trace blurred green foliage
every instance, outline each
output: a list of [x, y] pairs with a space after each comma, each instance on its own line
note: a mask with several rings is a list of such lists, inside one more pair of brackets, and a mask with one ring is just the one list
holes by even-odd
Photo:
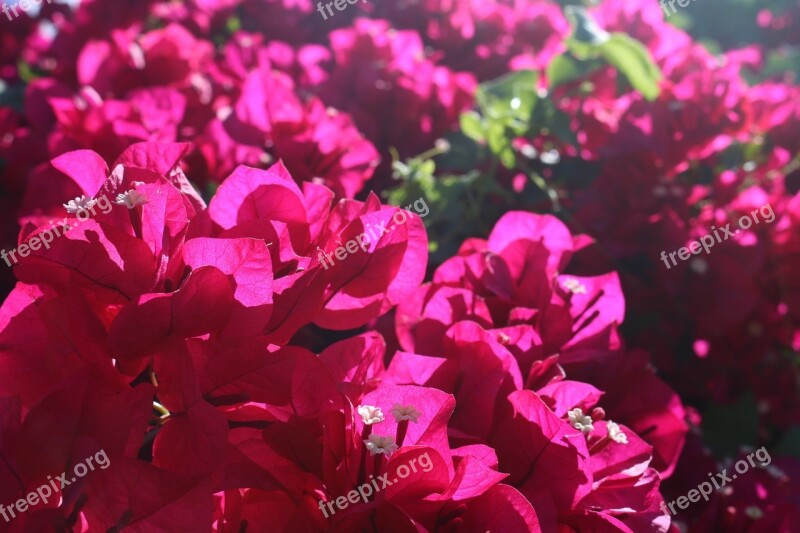
[[[424, 219], [429, 238], [432, 268], [455, 254], [463, 241], [470, 237], [485, 237], [502, 214], [513, 209], [562, 214], [560, 185], [554, 177], [554, 168], [562, 163], [558, 149], [566, 145], [577, 146], [578, 142], [569, 116], [557, 107], [550, 93], [543, 88], [537, 72], [524, 70], [514, 72], [480, 85], [477, 91], [475, 108], [460, 116], [460, 131], [450, 135], [440, 147], [403, 162], [395, 159], [393, 166], [394, 176], [401, 184], [384, 195], [392, 205], [403, 205], [423, 195], [431, 208], [431, 214]], [[574, 28], [567, 52], [553, 61], [547, 71], [551, 89], [586, 77], [599, 68], [609, 65], [617, 69], [630, 86], [651, 100], [658, 96], [661, 73], [642, 44], [627, 35], [603, 31], [582, 7], [570, 7], [567, 11]], [[571, 167], [567, 174], [591, 175], [575, 167], [574, 162], [567, 162]], [[581, 86], [578, 90], [592, 90]]]

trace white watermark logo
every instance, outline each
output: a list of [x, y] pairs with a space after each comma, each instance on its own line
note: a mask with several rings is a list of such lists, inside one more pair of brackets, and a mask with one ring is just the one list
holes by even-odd
[[103, 448], [93, 456], [90, 456], [83, 461], [75, 465], [73, 469], [74, 476], [67, 480], [67, 472], [57, 475], [55, 479], [48, 475], [47, 477], [49, 484], [42, 485], [34, 491], [29, 492], [24, 499], [20, 499], [13, 503], [7, 506], [0, 504], [0, 513], [7, 523], [16, 516], [17, 513], [23, 513], [40, 502], [47, 504], [51, 496], [55, 495], [62, 489], [70, 485], [86, 475], [90, 471], [95, 471], [95, 466], [92, 460], [103, 470], [110, 466], [110, 461]]
[[403, 209], [398, 209], [391, 219], [395, 224], [386, 229], [387, 222], [384, 221], [377, 225], [373, 226], [368, 225], [364, 229], [365, 231], [346, 243], [340, 246], [328, 255], [320, 249], [318, 259], [325, 269], [329, 269], [328, 261], [331, 265], [336, 264], [332, 256], [335, 256], [337, 260], [343, 261], [348, 255], [356, 252], [360, 247], [362, 251], [366, 252], [371, 242], [377, 242], [383, 235], [391, 232], [398, 226], [403, 224], [408, 220], [408, 216], [406, 212], [410, 212], [413, 205], [414, 211], [421, 217], [426, 217], [429, 213], [429, 208], [424, 198], [420, 198], [412, 204], [410, 204]]
[[[660, 5], [666, 16], [670, 17], [677, 12], [677, 11], [674, 5], [676, 2], [676, 0], [661, 0]], [[691, 1], [696, 1], [694, 0], [677, 0], [678, 5], [683, 8], [687, 7]], [[667, 9], [667, 3], [672, 10], [672, 13], [669, 13]]]
[[[7, 17], [9, 21], [13, 20], [11, 14], [12, 11], [15, 18], [20, 16], [18, 10], [18, 8], [25, 12], [32, 10], [34, 6], [38, 6], [42, 4], [43, 0], [21, 0], [21, 1], [10, 6], [5, 3], [2, 4], [2, 11]], [[52, 0], [47, 0], [48, 5], [52, 3]]]
[[707, 502], [715, 489], [720, 490], [728, 484], [737, 479], [738, 475], [747, 473], [750, 468], [756, 467], [753, 457], [755, 456], [761, 464], [759, 466], [763, 468], [771, 464], [771, 457], [764, 446], [747, 456], [747, 462], [743, 459], [738, 461], [734, 466], [736, 473], [727, 476], [728, 469], [723, 469], [721, 473], [712, 474], [708, 473], [710, 480], [700, 483], [696, 489], [692, 489], [685, 495], [681, 496], [668, 504], [665, 502], [661, 502], [661, 510], [667, 513], [667, 507], [673, 515], [677, 512], [674, 507], [676, 503], [679, 509], [683, 510], [688, 508], [690, 502], [694, 503], [699, 501], [701, 496]]
[[[107, 214], [112, 210], [113, 206], [111, 202], [105, 195], [101, 195], [95, 199], [82, 195], [63, 205], [69, 214], [74, 214], [79, 221], [70, 225], [68, 216], [63, 218], [60, 225], [54, 224], [53, 220], [49, 220], [49, 227], [16, 248], [9, 251], [0, 249], [0, 256], [10, 268], [13, 263], [9, 260], [9, 256], [15, 265], [18, 261], [16, 254], [23, 258], [28, 256], [31, 251], [37, 251], [43, 246], [48, 250], [55, 237], [63, 236], [66, 232], [86, 221], [91, 216], [97, 216], [95, 208], [99, 207], [103, 214]], [[118, 195], [113, 203], [122, 205], [129, 209], [148, 203], [146, 196], [135, 188]], [[142, 185], [142, 182], [133, 182], [134, 186]]]
[[[323, 20], [327, 20], [328, 17], [325, 13], [325, 7], [328, 11], [328, 13], [331, 17], [335, 15], [334, 14], [331, 6], [336, 7], [337, 11], [343, 11], [347, 6], [347, 4], [355, 4], [359, 0], [336, 0], [333, 2], [329, 2], [323, 6], [322, 2], [317, 2], [317, 10], [323, 18]], [[366, 3], [366, 0], [362, 0], [362, 3]]]
[[[676, 256], [683, 261], [689, 259], [691, 255], [699, 255], [703, 250], [706, 254], [710, 254], [712, 247], [739, 234], [742, 229], [747, 230], [753, 225], [753, 220], [756, 225], [760, 223], [758, 216], [760, 213], [766, 223], [771, 223], [775, 220], [776, 216], [770, 203], [758, 209], [754, 209], [749, 215], [745, 215], [740, 218], [738, 222], [740, 228], [732, 232], [730, 228], [731, 224], [727, 224], [723, 227], [718, 229], [714, 226], [710, 227], [712, 232], [703, 236], [697, 241], [693, 241], [689, 243], [688, 247], [683, 247], [668, 254], [663, 250], [660, 256], [668, 270], [677, 265]], [[668, 258], [672, 261], [672, 265], [669, 264]]]
[[[412, 472], [417, 473], [417, 461], [423, 472], [431, 472], [433, 464], [427, 451], [421, 455], [412, 459], [406, 464], [402, 464], [397, 467], [396, 473], [398, 477], [392, 480], [388, 479], [389, 473], [384, 473], [373, 480], [373, 475], [369, 475], [370, 481], [363, 484], [356, 489], [351, 490], [346, 496], [340, 496], [333, 500], [326, 502], [319, 500], [318, 505], [325, 518], [330, 518], [325, 506], [327, 506], [331, 516], [335, 514], [334, 505], [340, 510], [346, 509], [350, 503], [358, 503], [360, 499], [366, 504], [369, 497], [407, 477]], [[376, 435], [371, 435], [369, 441], [365, 444], [372, 454], [373, 449], [382, 447], [385, 443], [381, 439], [391, 440], [391, 446], [396, 447], [392, 438], [381, 437]], [[380, 488], [378, 482], [382, 483]]]

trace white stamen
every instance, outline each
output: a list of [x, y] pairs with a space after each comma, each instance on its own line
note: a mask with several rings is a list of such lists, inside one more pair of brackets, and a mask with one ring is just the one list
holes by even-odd
[[381, 453], [387, 456], [395, 452], [398, 448], [392, 436], [383, 436], [372, 434], [364, 441], [366, 447], [372, 456]]
[[571, 278], [565, 280], [562, 284], [563, 288], [573, 293], [580, 294], [586, 294], [587, 292], [586, 287], [575, 278]]
[[404, 420], [409, 420], [412, 422], [417, 423], [418, 420], [422, 413], [412, 405], [405, 405], [395, 404], [390, 411], [398, 423]]
[[584, 415], [582, 409], [578, 408], [574, 408], [568, 412], [569, 421], [572, 426], [585, 434], [590, 433], [593, 429], [592, 420], [590, 416]]
[[62, 204], [66, 209], [68, 213], [72, 214], [82, 210], [88, 210], [98, 202], [85, 195], [82, 195], [72, 200], [65, 204]]
[[380, 422], [382, 422], [385, 418], [380, 407], [371, 406], [367, 405], [361, 405], [357, 407], [357, 411], [365, 425], [371, 425]]
[[115, 201], [116, 205], [123, 205], [132, 210], [134, 207], [148, 203], [148, 200], [145, 194], [134, 189], [132, 189], [122, 194], [118, 194]]
[[628, 440], [627, 436], [620, 430], [619, 425], [609, 420], [607, 423], [607, 428], [609, 437], [614, 441], [621, 444], [627, 444]]

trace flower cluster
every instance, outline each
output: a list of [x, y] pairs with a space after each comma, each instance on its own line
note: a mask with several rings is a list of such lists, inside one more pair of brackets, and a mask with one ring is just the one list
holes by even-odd
[[[624, 271], [623, 286], [636, 318], [626, 336], [630, 344], [653, 351], [657, 368], [669, 377], [683, 397], [698, 397], [724, 404], [740, 399], [745, 391], [753, 391], [764, 431], [773, 426], [787, 428], [799, 422], [800, 390], [790, 352], [800, 349], [800, 330], [791, 271], [797, 240], [798, 151], [800, 144], [799, 87], [770, 80], [748, 85], [740, 71], [761, 62], [757, 54], [731, 51], [720, 61], [656, 15], [656, 7], [608, 1], [596, 14], [610, 31], [626, 27], [647, 46], [666, 78], [659, 97], [651, 102], [633, 93], [617, 94], [612, 76], [594, 76], [597, 94], [589, 99], [566, 93], [564, 106], [590, 123], [577, 149], [584, 158], [597, 160], [597, 178], [587, 187], [566, 186], [565, 194], [574, 199], [575, 223], [593, 236]], [[678, 249], [712, 231], [764, 210], [762, 206], [775, 206], [771, 222], [735, 231], [737, 237], [710, 255], [695, 256], [668, 272], [657, 263], [662, 250]], [[686, 359], [674, 354], [687, 353]]]
[[[328, 187], [307, 182], [301, 190], [281, 163], [264, 170], [240, 166], [225, 180], [208, 206], [194, 192], [177, 163], [188, 149], [187, 145], [142, 143], [127, 148], [109, 171], [101, 156], [91, 151], [69, 152], [51, 162], [63, 189], [79, 189], [84, 203], [101, 196], [118, 198], [130, 209], [105, 211], [64, 233], [61, 238], [21, 259], [14, 269], [19, 282], [0, 310], [3, 321], [0, 396], [11, 398], [4, 404], [2, 454], [11, 461], [2, 473], [3, 501], [41, 482], [41, 475], [73, 462], [100, 445], [114, 462], [115, 468], [86, 479], [64, 491], [78, 502], [73, 510], [51, 508], [25, 516], [25, 520], [70, 523], [70, 513], [80, 513], [93, 529], [129, 526], [175, 529], [211, 523], [215, 495], [239, 488], [272, 491], [271, 459], [259, 456], [273, 446], [266, 440], [252, 450], [264, 426], [280, 432], [323, 430], [348, 404], [330, 373], [347, 368], [347, 361], [319, 356], [288, 342], [311, 324], [333, 330], [356, 329], [386, 312], [423, 281], [426, 239], [420, 219], [414, 215], [394, 231], [372, 240], [367, 251], [327, 270], [320, 266], [318, 251], [329, 252], [341, 236], [355, 236], [370, 224], [384, 225], [399, 209], [382, 205], [373, 194], [366, 201], [338, 200]], [[314, 483], [301, 470], [322, 459], [312, 445], [307, 458], [285, 473], [301, 484], [282, 496], [311, 494]], [[174, 508], [177, 504], [193, 509], [191, 522]], [[260, 475], [247, 465], [265, 461]], [[412, 409], [399, 410], [408, 419], [419, 415]], [[128, 487], [131, 479], [139, 479], [134, 493]], [[250, 469], [253, 478], [239, 477]]]
[[[569, 274], [571, 257], [590, 243], [584, 236], [574, 236], [557, 218], [511, 211], [500, 220], [486, 241], [474, 239], [464, 244], [457, 255], [437, 269], [432, 281], [400, 304], [397, 314], [397, 334], [403, 350], [394, 357], [387, 373], [398, 383], [426, 384], [453, 393], [457, 406], [450, 426], [460, 442], [488, 442], [496, 451], [501, 471], [510, 473], [508, 480], [532, 502], [544, 532], [557, 530], [559, 522], [584, 531], [603, 523], [623, 523], [633, 531], [665, 524], [656, 506], [660, 475], [669, 475], [678, 459], [687, 429], [680, 399], [655, 375], [643, 353], [626, 353], [617, 331], [624, 318], [625, 304], [617, 274], [589, 275]], [[614, 503], [618, 491], [634, 490], [637, 496], [618, 508]]]

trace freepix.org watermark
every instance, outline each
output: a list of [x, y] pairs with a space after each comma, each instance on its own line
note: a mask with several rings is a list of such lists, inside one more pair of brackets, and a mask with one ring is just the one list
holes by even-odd
[[[336, 7], [337, 11], [343, 11], [347, 6], [347, 4], [355, 4], [359, 0], [336, 0], [333, 2], [329, 2], [323, 6], [322, 2], [317, 2], [317, 10], [323, 18], [323, 20], [327, 20], [328, 17], [325, 13], [325, 7], [328, 11], [328, 13], [331, 17], [335, 16], [331, 7], [332, 6]], [[362, 3], [366, 3], [366, 0], [362, 0]]]
[[[358, 503], [360, 499], [364, 503], [368, 502], [368, 497], [378, 493], [385, 488], [397, 482], [401, 479], [405, 479], [412, 472], [417, 473], [417, 462], [422, 472], [429, 472], [433, 469], [433, 464], [427, 452], [425, 453], [412, 459], [406, 464], [402, 464], [398, 466], [396, 472], [398, 477], [391, 480], [388, 479], [388, 472], [378, 476], [377, 479], [373, 479], [373, 475], [369, 476], [370, 481], [363, 484], [357, 489], [353, 489], [345, 496], [340, 496], [333, 500], [326, 502], [319, 500], [318, 505], [326, 519], [330, 517], [326, 509], [326, 505], [331, 515], [335, 514], [334, 505], [340, 510], [344, 510], [352, 503]], [[382, 438], [372, 434], [372, 439], [375, 440]]]
[[[674, 5], [677, 1], [678, 5], [683, 8], [687, 7], [691, 2], [696, 0], [661, 0], [660, 5], [666, 16], [670, 17], [677, 12]], [[668, 12], [667, 7], [667, 3], [672, 10], [672, 13]]]
[[86, 475], [90, 471], [95, 471], [95, 464], [103, 470], [110, 466], [110, 461], [105, 452], [102, 448], [94, 456], [90, 456], [74, 466], [71, 479], [67, 479], [69, 474], [65, 471], [52, 480], [52, 476], [47, 476], [49, 483], [42, 485], [34, 491], [29, 492], [24, 499], [20, 499], [7, 506], [0, 504], [0, 513], [6, 522], [16, 517], [18, 513], [23, 513], [39, 503], [47, 504], [51, 496], [55, 496], [60, 490], [70, 485]]
[[[9, 256], [15, 265], [18, 261], [17, 254], [23, 258], [28, 256], [32, 250], [37, 251], [43, 246], [48, 250], [55, 237], [62, 235], [78, 224], [71, 226], [67, 223], [68, 219], [66, 216], [62, 221], [60, 226], [54, 225], [52, 219], [49, 223], [50, 227], [16, 248], [9, 251], [1, 250], [0, 255], [7, 265], [12, 266]], [[104, 214], [109, 213], [113, 206], [106, 196], [101, 196], [95, 200], [87, 200], [83, 197], [78, 197], [64, 205], [68, 212], [75, 215], [82, 222], [89, 218], [89, 214], [96, 215], [95, 206], [99, 206]]]
[[[13, 20], [11, 14], [12, 12], [15, 18], [20, 17], [18, 9], [26, 13], [34, 7], [32, 6], [40, 6], [45, 0], [21, 0], [21, 1], [10, 6], [5, 3], [2, 4], [2, 11], [7, 17], [9, 21]], [[46, 3], [51, 4], [53, 0], [47, 0]]]
[[666, 513], [668, 508], [672, 515], [677, 514], [674, 507], [676, 503], [679, 509], [683, 510], [687, 509], [690, 503], [694, 503], [699, 501], [701, 496], [707, 502], [714, 490], [720, 490], [728, 484], [737, 479], [738, 475], [745, 474], [751, 468], [755, 468], [754, 456], [760, 463], [759, 467], [767, 467], [771, 462], [771, 457], [764, 446], [747, 456], [747, 460], [743, 459], [736, 462], [734, 466], [736, 473], [727, 474], [728, 469], [723, 469], [721, 473], [712, 474], [708, 473], [710, 480], [700, 483], [696, 489], [692, 489], [688, 493], [667, 504], [666, 502], [661, 502], [661, 510]]
[[367, 251], [371, 242], [379, 240], [383, 235], [391, 232], [398, 226], [403, 224], [408, 220], [408, 216], [407, 212], [411, 212], [412, 206], [417, 214], [423, 218], [429, 214], [429, 208], [423, 197], [410, 204], [403, 209], [399, 209], [392, 217], [394, 224], [386, 228], [387, 223], [385, 221], [375, 226], [368, 225], [364, 229], [365, 231], [336, 249], [330, 254], [326, 254], [320, 249], [318, 259], [325, 269], [329, 269], [328, 261], [332, 267], [335, 262], [332, 256], [335, 256], [337, 260], [343, 261], [350, 254], [355, 253], [360, 247], [363, 252]]
[[[97, 216], [95, 208], [99, 207], [103, 214], [107, 214], [112, 210], [113, 206], [111, 202], [104, 194], [95, 199], [84, 196], [77, 197], [66, 204], [63, 204], [69, 214], [74, 214], [78, 221], [70, 225], [67, 217], [63, 218], [60, 225], [54, 224], [53, 220], [49, 221], [49, 227], [16, 248], [9, 251], [0, 250], [0, 256], [9, 267], [18, 262], [17, 254], [23, 258], [28, 256], [30, 252], [38, 250], [43, 246], [48, 250], [55, 237], [62, 236], [71, 229], [77, 227], [91, 216]], [[129, 209], [148, 202], [146, 196], [135, 189], [117, 195], [114, 204], [123, 205]], [[141, 182], [134, 182], [135, 186]]]
[[[706, 254], [710, 254], [712, 247], [729, 239], [740, 233], [741, 229], [748, 230], [755, 221], [755, 225], [760, 223], [758, 216], [760, 213], [766, 223], [771, 223], [775, 220], [776, 216], [770, 203], [758, 209], [754, 209], [749, 215], [744, 215], [738, 220], [739, 228], [732, 232], [730, 229], [731, 224], [727, 224], [723, 227], [718, 229], [714, 226], [710, 227], [712, 232], [703, 236], [697, 241], [693, 241], [689, 243], [688, 247], [683, 247], [668, 254], [663, 250], [660, 256], [668, 270], [677, 265], [676, 256], [683, 261], [689, 259], [691, 255], [699, 255], [703, 250]], [[671, 266], [667, 258], [673, 262]]]

